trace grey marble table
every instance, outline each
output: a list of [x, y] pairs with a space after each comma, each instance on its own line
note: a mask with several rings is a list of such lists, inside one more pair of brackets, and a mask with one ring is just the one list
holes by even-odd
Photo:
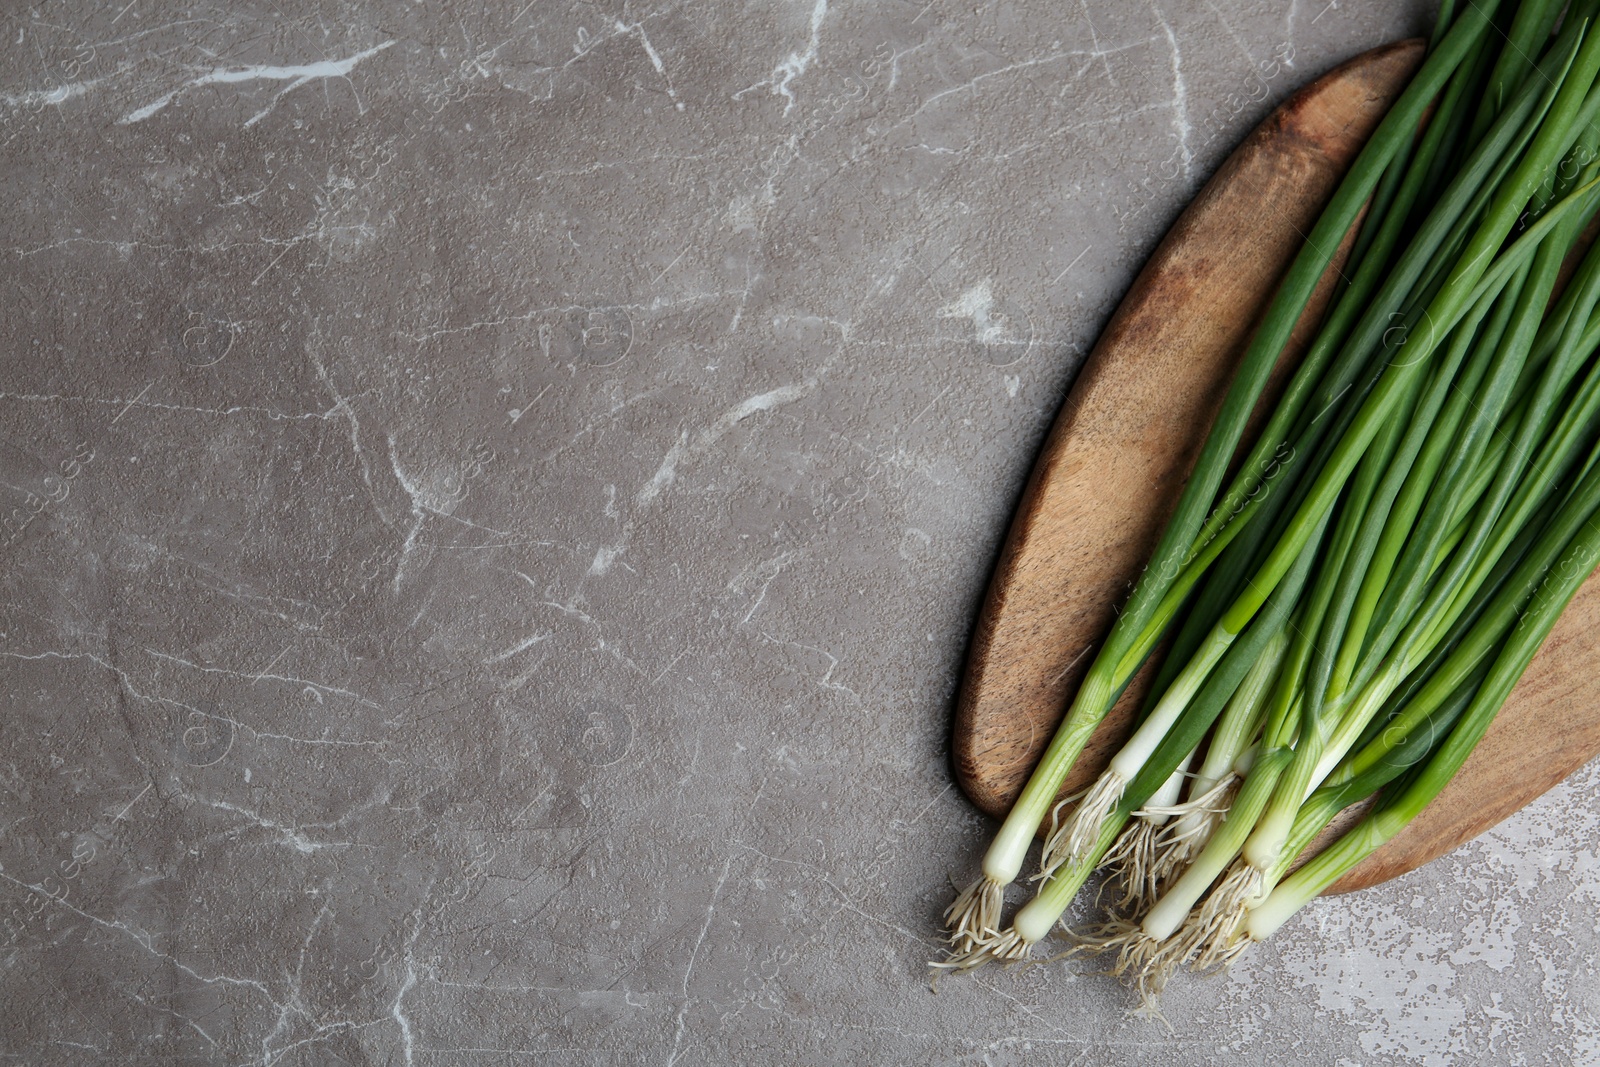
[[1228, 976], [1175, 984], [1162, 1025], [1129, 1016], [1127, 993], [1082, 965], [985, 974], [929, 991], [925, 971], [951, 876], [969, 871], [990, 830], [951, 785], [949, 713], [967, 633], [1020, 483], [1082, 356], [1162, 230], [1244, 132], [1290, 90], [1353, 53], [1427, 26], [1418, 4], [1310, 1], [638, 3], [49, 0], [1, 10], [0, 484], [5, 510], [0, 666], [0, 909], [5, 914], [0, 1057], [21, 1064], [838, 1064], [1593, 1063], [1599, 1055], [1600, 774], [1592, 768], [1462, 852], [1380, 889], [1314, 906]]

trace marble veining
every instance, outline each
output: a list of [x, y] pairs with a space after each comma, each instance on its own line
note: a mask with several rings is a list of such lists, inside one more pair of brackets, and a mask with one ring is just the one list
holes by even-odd
[[1130, 1016], [1128, 994], [1080, 963], [927, 984], [950, 876], [970, 869], [989, 831], [952, 785], [947, 759], [950, 705], [970, 624], [1021, 482], [1083, 356], [1160, 233], [1247, 130], [1298, 85], [1361, 50], [1426, 27], [1424, 5], [1366, 0], [1273, 4], [1245, 0], [664, 3], [44, 1], [0, 10], [0, 157], [11, 207], [1, 224], [0, 451], [5, 595], [0, 598], [1, 1058], [24, 1064], [365, 1065], [875, 1063], [982, 1064], [1572, 1064], [1599, 1058], [1600, 775], [1592, 767], [1468, 848], [1384, 887], [1313, 907], [1225, 978], [1174, 984], [1161, 1023]]

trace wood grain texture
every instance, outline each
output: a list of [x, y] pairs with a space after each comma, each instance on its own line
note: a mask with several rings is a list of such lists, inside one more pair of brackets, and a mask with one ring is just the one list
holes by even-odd
[[[1029, 775], [1174, 505], [1264, 304], [1344, 172], [1422, 57], [1422, 43], [1411, 40], [1379, 48], [1344, 64], [1290, 98], [1246, 139], [1175, 223], [1141, 272], [1083, 367], [1032, 472], [998, 562], [971, 642], [951, 743], [958, 782], [980, 810], [999, 817], [1007, 810]], [[1600, 659], [1600, 637], [1588, 638], [1600, 613], [1600, 588], [1593, 580], [1580, 592], [1460, 776], [1410, 828], [1328, 890], [1341, 893], [1395, 877], [1462, 843], [1524, 806], [1600, 750], [1600, 685], [1587, 669]], [[1087, 786], [1122, 743], [1155, 663], [1134, 681], [1079, 760], [1062, 793]], [[1296, 361], [1335, 278], [1331, 268], [1283, 361]]]

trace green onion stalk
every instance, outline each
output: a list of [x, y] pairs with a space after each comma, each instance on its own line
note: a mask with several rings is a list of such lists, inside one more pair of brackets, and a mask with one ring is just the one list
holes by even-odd
[[[1217, 493], [1254, 407], [1296, 324], [1339, 244], [1396, 156], [1409, 145], [1428, 107], [1488, 31], [1499, 0], [1476, 3], [1447, 30], [1357, 158], [1295, 260], [1253, 338], [1154, 555], [1086, 675], [1073, 702], [983, 860], [982, 875], [961, 893], [945, 913], [954, 955], [966, 957], [998, 938], [1004, 889], [1019, 876], [1031, 841], [1056, 804], [1061, 785], [1082, 749], [1164, 632], [1202, 574], [1185, 566], [1204, 552], [1243, 510], [1254, 486], [1234, 484], [1219, 502]], [[1252, 456], [1242, 473], [1261, 469], [1261, 456]]]
[[[1312, 524], [1325, 517], [1367, 447], [1408, 389], [1419, 379], [1440, 339], [1437, 333], [1419, 337], [1405, 357], [1389, 364], [1322, 471], [1318, 473], [1290, 528], [1165, 696], [1119, 753], [1079, 807], [1067, 838], [1067, 854], [1044, 866], [1050, 874], [1066, 862], [1080, 863], [1098, 843], [1101, 828], [1134, 775], [1146, 763], [1218, 661], [1306, 547]], [[1561, 215], [1551, 212], [1542, 231], [1533, 227], [1491, 266], [1486, 256], [1502, 243], [1548, 168], [1571, 146], [1565, 135], [1600, 64], [1599, 35], [1583, 50], [1585, 83], [1566, 82], [1527, 159], [1513, 171], [1458, 264], [1430, 305], [1428, 318], [1449, 332], [1466, 316], [1471, 338], [1477, 320], [1496, 307], [1479, 350], [1494, 355], [1498, 381], [1514, 379], [1516, 348], [1500, 344], [1515, 309], [1531, 302], [1524, 293], [1528, 259], [1536, 259]], [[1278, 799], [1247, 845], [1255, 886], [1247, 878], [1237, 891], [1242, 903], [1252, 898], [1261, 872], [1274, 865], [1322, 752], [1321, 709], [1317, 693], [1300, 701], [1301, 723], [1290, 771], [1282, 781]], [[1390, 657], [1395, 666], [1365, 690], [1357, 708], [1376, 707], [1409, 671], [1405, 657]], [[1152, 936], [1161, 939], [1171, 935], [1162, 920], [1171, 909], [1161, 909], [1150, 922]], [[1458, 443], [1457, 452], [1481, 450], [1486, 443], [1482, 433]], [[1200, 893], [1211, 881], [1184, 881], [1180, 888]], [[1313, 612], [1326, 610], [1326, 599], [1313, 596]], [[1288, 739], [1280, 732], [1272, 747], [1285, 748]], [[1315, 588], [1323, 593], [1332, 589], [1328, 582], [1318, 582]], [[1187, 914], [1188, 903], [1178, 901], [1178, 914]], [[1585, 202], [1586, 192], [1568, 199]], [[1365, 724], [1356, 713], [1345, 718]]]
[[[1526, 0], [1494, 27], [1499, 3], [1443, 4], [1426, 59], [1351, 167], [1269, 304], [1153, 555], [973, 880], [946, 911], [950, 949], [936, 967], [958, 971], [1025, 958], [1052, 931], [1093, 872], [1108, 866], [1123, 886], [1109, 917], [1078, 939], [1153, 997], [1180, 965], [1202, 969], [1230, 962], [1411, 821], [1459, 768], [1600, 553], [1600, 252], [1588, 253], [1564, 281], [1600, 197], [1600, 36], [1590, 28], [1600, 1]], [[1334, 250], [1359, 221], [1351, 256], [1320, 327], [1257, 440], [1241, 451], [1245, 424]], [[1170, 645], [1132, 734], [1084, 796], [1061, 800], [1061, 786], [1085, 745], [1141, 666], [1164, 640]], [[1296, 871], [1295, 859], [1339, 812], [1358, 802], [1373, 806], [1356, 828]], [[1034, 897], [1005, 923], [1004, 896], [1048, 820]]]
[[1405, 788], [1385, 795], [1379, 805], [1354, 828], [1279, 885], [1268, 898], [1249, 914], [1247, 930], [1250, 940], [1261, 941], [1279, 929], [1287, 919], [1354, 866], [1409, 825], [1444, 788], [1466, 760], [1570, 600], [1600, 562], [1600, 522], [1596, 522], [1597, 495], [1593, 492], [1576, 497], [1573, 503], [1584, 513], [1581, 527], [1564, 546], [1560, 562], [1549, 567], [1537, 592], [1523, 607], [1481, 684], [1442, 742]]

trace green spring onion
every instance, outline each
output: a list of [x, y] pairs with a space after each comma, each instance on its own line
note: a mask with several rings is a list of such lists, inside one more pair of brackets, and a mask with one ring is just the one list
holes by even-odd
[[[1233, 960], [1416, 817], [1459, 768], [1600, 555], [1600, 250], [1586, 255], [1563, 293], [1556, 285], [1600, 199], [1600, 33], [1590, 29], [1600, 0], [1525, 0], [1491, 33], [1499, 3], [1443, 4], [1426, 59], [1343, 180], [1263, 316], [1164, 534], [1052, 740], [984, 858], [982, 874], [948, 908], [949, 954], [933, 966], [954, 971], [1025, 958], [1051, 932], [1088, 878], [1104, 864], [1124, 888], [1108, 919], [1079, 937], [1080, 948], [1115, 954], [1114, 968], [1152, 997], [1180, 965], [1203, 969]], [[1235, 475], [1223, 484], [1253, 408], [1320, 276], [1366, 206], [1346, 273], [1304, 358]], [[1132, 676], [1163, 640], [1171, 643], [1133, 734], [1085, 796], [1058, 803], [1062, 781]], [[1292, 874], [1293, 860], [1341, 809], [1377, 799], [1358, 826]], [[1004, 891], [1021, 874], [1031, 840], [1049, 818], [1034, 897], [1004, 922]]]

